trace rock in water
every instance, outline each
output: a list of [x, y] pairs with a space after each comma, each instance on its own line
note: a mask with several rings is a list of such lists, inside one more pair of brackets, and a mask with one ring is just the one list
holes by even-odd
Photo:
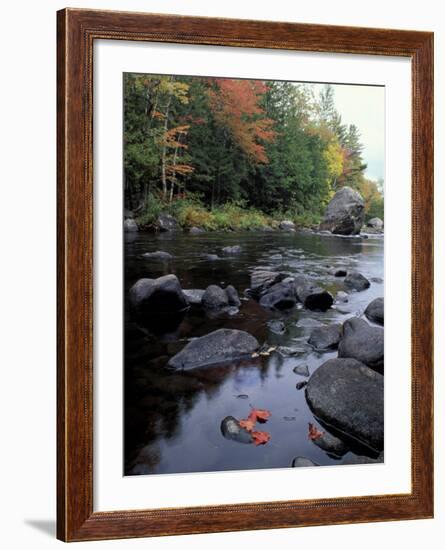
[[293, 308], [296, 304], [297, 300], [297, 296], [293, 282], [284, 282], [284, 281], [275, 284], [266, 290], [261, 297], [259, 302], [261, 306], [269, 309], [284, 310]]
[[242, 250], [241, 246], [239, 245], [235, 245], [233, 246], [229, 246], [222, 248], [223, 253], [227, 255], [231, 255], [240, 254]]
[[203, 307], [210, 309], [219, 309], [227, 307], [229, 304], [229, 300], [226, 291], [217, 285], [209, 285], [205, 291], [202, 297], [201, 304], [202, 302]]
[[329, 203], [325, 213], [324, 219], [320, 225], [320, 230], [328, 230], [335, 234], [344, 235], [352, 235], [359, 234], [364, 220], [364, 201], [360, 194], [356, 191], [349, 187], [344, 187], [338, 190]]
[[195, 339], [188, 343], [180, 352], [170, 359], [168, 366], [176, 369], [189, 370], [196, 368], [219, 364], [233, 360], [237, 360], [248, 357], [259, 348], [258, 341], [251, 335], [243, 331], [233, 329], [219, 329], [204, 336]]
[[382, 298], [377, 298], [370, 302], [365, 310], [365, 314], [368, 319], [373, 322], [384, 326], [384, 298], [380, 297]]
[[129, 302], [134, 311], [141, 313], [154, 314], [159, 313], [178, 312], [182, 311], [188, 307], [188, 302], [181, 288], [179, 281], [175, 275], [171, 274], [154, 279], [150, 279], [146, 278], [140, 279], [132, 286], [129, 292]]
[[295, 231], [295, 223], [290, 220], [284, 220], [279, 224], [279, 228], [284, 231]]
[[156, 224], [160, 231], [163, 232], [167, 232], [176, 231], [178, 228], [178, 224], [177, 222], [171, 215], [167, 214], [160, 214], [158, 217], [157, 222]]
[[189, 233], [193, 235], [196, 235], [204, 233], [205, 231], [204, 229], [197, 227], [192, 227], [191, 229], [190, 227]]
[[285, 275], [280, 273], [264, 270], [254, 270], [251, 276], [251, 282], [250, 289], [252, 293], [258, 295], [262, 293], [275, 284], [281, 281], [285, 278]]
[[361, 274], [357, 272], [350, 272], [344, 280], [344, 284], [347, 289], [352, 290], [358, 291], [363, 291], [370, 287], [370, 281], [365, 277]]
[[221, 431], [224, 437], [231, 440], [246, 444], [252, 443], [252, 436], [250, 432], [240, 426], [239, 421], [232, 416], [226, 416], [221, 423]]
[[309, 459], [304, 457], [295, 457], [292, 461], [291, 467], [309, 467], [320, 466]]
[[383, 449], [384, 439], [384, 377], [357, 360], [356, 359], [330, 359], [317, 369], [311, 377], [305, 390], [307, 401], [313, 413], [323, 422], [374, 450], [379, 452]]
[[186, 297], [188, 301], [191, 305], [201, 305], [202, 299], [203, 294], [204, 296], [205, 290], [201, 289], [184, 289], [183, 292]]
[[348, 446], [340, 439], [336, 437], [328, 432], [323, 432], [323, 434], [318, 438], [312, 440], [314, 444], [328, 453], [340, 457], [344, 456], [349, 450]]
[[230, 306], [240, 307], [241, 303], [237, 290], [231, 285], [230, 285], [225, 288], [225, 290], [228, 300], [228, 302]]
[[207, 260], [210, 261], [216, 261], [220, 259], [218, 255], [214, 254], [204, 254], [202, 257]]
[[302, 276], [295, 277], [295, 288], [298, 299], [307, 309], [319, 311], [327, 311], [332, 305], [334, 300], [332, 295], [327, 291], [310, 282], [306, 277]]
[[154, 252], [147, 252], [142, 255], [146, 258], [155, 259], [167, 261], [167, 260], [171, 260], [173, 257], [170, 253], [163, 251], [156, 251]]
[[338, 291], [336, 295], [336, 302], [339, 303], [344, 303], [348, 302], [348, 295], [346, 292], [342, 291]]
[[124, 231], [127, 232], [136, 232], [138, 231], [138, 227], [136, 223], [133, 219], [132, 219], [129, 218], [124, 221]]
[[376, 217], [374, 217], [367, 222], [367, 226], [372, 228], [378, 231], [382, 231], [383, 229], [384, 224], [382, 220], [380, 218]]
[[383, 372], [384, 362], [384, 331], [380, 328], [370, 326], [365, 320], [357, 318], [350, 318], [343, 324], [342, 337], [338, 346], [338, 357], [353, 358], [380, 372]]
[[341, 337], [342, 332], [342, 328], [340, 324], [333, 324], [328, 326], [318, 327], [313, 330], [307, 342], [317, 350], [324, 351], [329, 351], [337, 348]]

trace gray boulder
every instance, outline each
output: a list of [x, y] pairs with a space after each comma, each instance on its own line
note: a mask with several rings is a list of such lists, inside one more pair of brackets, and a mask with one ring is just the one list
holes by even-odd
[[351, 272], [344, 279], [343, 283], [348, 290], [363, 291], [370, 287], [370, 281], [365, 277], [361, 274], [357, 272]]
[[143, 257], [146, 258], [162, 260], [166, 261], [170, 260], [174, 257], [169, 253], [164, 251], [156, 251], [154, 252], [148, 252], [143, 254]]
[[175, 275], [170, 274], [154, 279], [150, 279], [146, 278], [140, 279], [132, 286], [129, 292], [129, 303], [133, 310], [139, 313], [147, 313], [152, 314], [184, 311], [188, 306], [188, 301], [181, 288], [179, 281]]
[[297, 297], [293, 281], [287, 282], [283, 281], [275, 284], [266, 290], [261, 296], [259, 302], [261, 306], [268, 309], [285, 310], [295, 307], [297, 301]]
[[160, 214], [157, 219], [157, 220], [156, 224], [160, 231], [163, 232], [169, 232], [178, 230], [178, 226], [179, 227], [177, 222], [171, 215], [167, 214]]
[[191, 341], [177, 354], [169, 360], [168, 366], [175, 369], [189, 370], [241, 359], [248, 357], [259, 348], [259, 343], [253, 336], [246, 332], [233, 329], [219, 329], [204, 336], [195, 339]]
[[384, 363], [384, 332], [382, 328], [370, 326], [364, 319], [354, 318], [350, 318], [343, 324], [342, 335], [338, 348], [338, 357], [353, 358], [380, 372], [383, 371]]
[[330, 454], [340, 457], [344, 456], [348, 452], [349, 448], [342, 440], [337, 437], [326, 431], [320, 437], [312, 440], [314, 444], [323, 450]]
[[275, 284], [281, 281], [285, 278], [284, 274], [277, 272], [270, 271], [264, 270], [255, 270], [251, 275], [251, 280], [250, 289], [252, 293], [258, 295], [262, 293]]
[[227, 295], [226, 291], [217, 285], [211, 285], [204, 291], [201, 302], [203, 306], [208, 309], [219, 309], [227, 307], [229, 304], [229, 299]]
[[299, 276], [295, 278], [295, 287], [297, 298], [307, 309], [319, 311], [327, 311], [332, 305], [334, 300], [332, 295], [327, 291], [313, 283], [303, 276]]
[[305, 390], [307, 402], [313, 413], [325, 424], [378, 452], [383, 449], [384, 439], [384, 377], [357, 360], [340, 358], [329, 360], [317, 369], [311, 377]]
[[240, 307], [241, 303], [237, 290], [231, 285], [230, 285], [225, 288], [225, 290], [228, 300], [228, 302], [230, 306]]
[[242, 250], [241, 246], [239, 245], [235, 245], [233, 246], [229, 246], [222, 248], [223, 253], [227, 255], [231, 255], [240, 254]]
[[374, 217], [367, 222], [367, 227], [369, 227], [374, 229], [378, 231], [382, 231], [383, 229], [384, 224], [382, 220], [380, 218], [376, 217]]
[[138, 227], [134, 219], [129, 218], [124, 221], [124, 231], [127, 232], [136, 232], [138, 231]]
[[189, 304], [199, 306], [197, 305], [201, 305], [203, 295], [204, 295], [205, 290], [201, 289], [184, 289], [183, 292], [187, 299], [189, 303]]
[[290, 220], [284, 220], [280, 222], [279, 227], [281, 230], [286, 231], [295, 231], [295, 223]]
[[356, 191], [349, 187], [344, 187], [338, 190], [329, 203], [325, 213], [324, 219], [320, 225], [320, 230], [328, 230], [335, 234], [344, 235], [352, 235], [359, 234], [364, 220], [364, 201], [360, 194]]
[[369, 303], [365, 311], [366, 317], [372, 322], [382, 325], [384, 325], [384, 298], [380, 297], [375, 299]]
[[233, 440], [240, 443], [248, 444], [252, 443], [252, 437], [251, 433], [244, 428], [241, 427], [238, 420], [232, 416], [226, 416], [221, 423], [221, 431], [223, 436], [227, 439]]
[[342, 326], [339, 324], [332, 324], [332, 325], [320, 327], [316, 327], [312, 332], [307, 342], [312, 346], [318, 351], [330, 351], [337, 348], [342, 334]]
[[205, 231], [204, 229], [196, 227], [192, 227], [191, 229], [190, 227], [189, 233], [193, 235], [196, 235], [204, 233]]

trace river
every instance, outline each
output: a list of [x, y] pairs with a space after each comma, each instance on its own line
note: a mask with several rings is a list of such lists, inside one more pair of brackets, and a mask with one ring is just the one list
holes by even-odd
[[[314, 325], [341, 322], [355, 315], [361, 315], [370, 300], [383, 295], [384, 249], [382, 236], [347, 238], [322, 235], [309, 232], [246, 232], [242, 233], [205, 233], [198, 235], [179, 233], [147, 234], [125, 234], [125, 296], [132, 284], [142, 277], [154, 278], [170, 273], [176, 274], [183, 288], [206, 288], [209, 284], [233, 285], [241, 296], [250, 283], [250, 272], [259, 267], [293, 274], [304, 273], [335, 294], [342, 287], [342, 281], [329, 273], [335, 268], [358, 271], [372, 281], [370, 289], [349, 295], [349, 302], [323, 312], [295, 309], [285, 314], [266, 311], [251, 299], [243, 301], [239, 314], [210, 318], [202, 311], [192, 308], [182, 320], [170, 319], [170, 327], [154, 321], [143, 327], [137, 326], [126, 309], [124, 368], [125, 400], [125, 475], [179, 473], [289, 467], [296, 456], [308, 458], [320, 466], [339, 464], [341, 459], [323, 451], [308, 438], [308, 422], [317, 424], [306, 402], [304, 389], [296, 390], [296, 384], [308, 379], [293, 372], [294, 365], [304, 362], [312, 373], [328, 359], [337, 356], [337, 352], [317, 353], [308, 346], [307, 339]], [[262, 343], [299, 349], [298, 356], [286, 357], [273, 351], [270, 356], [241, 364], [207, 368], [198, 374], [171, 372], [165, 366], [169, 358], [176, 353], [192, 338], [206, 334], [221, 327], [241, 329], [252, 334]], [[271, 438], [267, 444], [258, 446], [244, 444], [223, 438], [220, 427], [222, 419], [230, 415], [239, 419], [248, 417], [250, 406], [271, 411], [271, 418], [260, 429], [269, 431]], [[174, 258], [168, 262], [144, 258], [143, 252], [168, 251]], [[221, 256], [221, 247], [240, 244], [242, 253], [232, 257]], [[219, 254], [222, 259], [215, 261], [203, 260], [203, 254]], [[277, 331], [275, 320], [283, 321], [286, 330]]]

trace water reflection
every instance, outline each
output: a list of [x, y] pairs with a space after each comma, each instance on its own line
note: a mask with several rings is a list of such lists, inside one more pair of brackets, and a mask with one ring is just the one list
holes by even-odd
[[[294, 372], [295, 365], [307, 365], [310, 373], [328, 359], [336, 356], [336, 352], [320, 353], [311, 349], [306, 341], [314, 325], [343, 322], [352, 315], [360, 314], [372, 299], [383, 294], [383, 283], [374, 283], [364, 292], [351, 295], [348, 303], [323, 313], [297, 309], [283, 314], [269, 313], [252, 300], [243, 301], [238, 315], [226, 315], [210, 318], [197, 308], [192, 308], [179, 317], [172, 316], [140, 320], [125, 312], [125, 471], [126, 475], [281, 467], [289, 467], [296, 456], [307, 457], [319, 465], [338, 464], [338, 459], [317, 446], [307, 438], [307, 423], [316, 421], [305, 402], [304, 390], [297, 390], [296, 385], [308, 379]], [[125, 279], [126, 291], [140, 277], [158, 277], [172, 272], [177, 275], [183, 288], [205, 288], [210, 284], [233, 284], [241, 295], [249, 285], [251, 271], [259, 266], [295, 273], [310, 274], [333, 292], [341, 289], [341, 282], [331, 274], [334, 268], [356, 269], [368, 277], [383, 278], [383, 240], [377, 237], [366, 240], [327, 237], [310, 234], [265, 234], [247, 234], [157, 235], [137, 234], [125, 243]], [[175, 372], [166, 368], [169, 358], [176, 353], [192, 338], [204, 335], [221, 327], [241, 329], [253, 334], [259, 341], [278, 348], [268, 356], [246, 362], [184, 372]], [[231, 415], [238, 419], [248, 417], [250, 407], [264, 408], [273, 412], [266, 427], [272, 438], [265, 446], [243, 445], [222, 436], [221, 420]], [[240, 243], [244, 251], [239, 255], [214, 261], [203, 258], [203, 254], [221, 254], [221, 247]], [[169, 262], [143, 258], [142, 253], [165, 250], [174, 256]], [[298, 353], [289, 357], [279, 348], [298, 348]], [[353, 451], [361, 455], [364, 450], [348, 442]]]

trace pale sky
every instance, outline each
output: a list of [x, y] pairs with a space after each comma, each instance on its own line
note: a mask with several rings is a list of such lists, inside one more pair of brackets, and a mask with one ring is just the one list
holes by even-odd
[[[365, 86], [333, 84], [335, 105], [342, 118], [343, 124], [354, 124], [358, 127], [364, 147], [362, 155], [367, 166], [365, 173], [370, 179], [384, 178], [385, 162], [385, 88], [378, 86]], [[316, 95], [323, 88], [323, 84], [313, 84]]]

